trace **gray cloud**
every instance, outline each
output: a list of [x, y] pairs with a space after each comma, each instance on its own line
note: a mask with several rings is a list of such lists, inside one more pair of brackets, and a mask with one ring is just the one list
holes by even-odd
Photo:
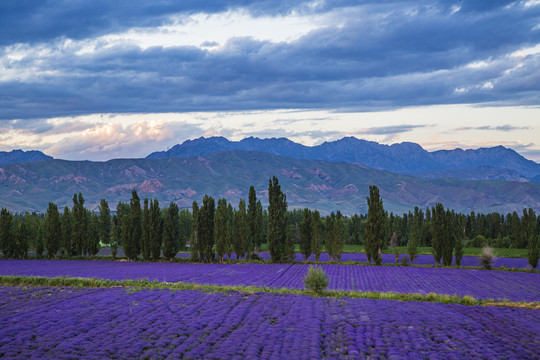
[[[21, 15], [20, 20], [0, 21], [0, 30], [6, 30], [0, 44], [24, 42], [35, 43], [48, 41], [53, 54], [45, 56], [32, 52], [20, 60], [9, 60], [8, 66], [33, 73], [28, 79], [0, 81], [0, 120], [30, 119], [98, 113], [172, 112], [287, 109], [338, 109], [342, 111], [366, 111], [433, 104], [480, 103], [515, 105], [540, 104], [540, 54], [513, 57], [508, 54], [540, 43], [540, 30], [534, 30], [540, 15], [540, 6], [524, 8], [522, 3], [462, 1], [460, 10], [452, 14], [452, 1], [406, 3], [399, 1], [357, 3], [352, 1], [327, 2], [310, 11], [305, 2], [262, 1], [218, 1], [211, 5], [201, 5], [197, 2], [161, 2], [157, 5], [130, 5], [125, 1], [112, 2], [101, 1], [90, 8], [70, 1], [53, 4], [15, 7], [10, 16]], [[322, 13], [334, 10], [343, 25], [323, 27], [289, 43], [272, 43], [247, 37], [231, 39], [218, 51], [212, 52], [194, 47], [154, 48], [143, 50], [134, 46], [120, 45], [85, 56], [59, 48], [54, 39], [92, 37], [127, 29], [133, 26], [151, 27], [167, 23], [171, 14], [205, 11], [210, 13], [243, 6], [254, 14], [285, 14], [293, 10]], [[81, 23], [66, 20], [69, 15], [89, 13]], [[36, 23], [23, 23], [24, 18], [41, 20]], [[480, 66], [467, 66], [478, 62], [486, 62]], [[48, 131], [46, 123], [43, 127], [35, 131]], [[127, 12], [125, 17], [116, 17], [123, 11]]]
[[493, 126], [485, 125], [487, 126], [466, 127], [460, 127], [453, 130], [457, 131], [476, 130], [498, 131], [504, 132], [508, 132], [518, 130], [527, 130], [532, 128], [530, 127], [522, 127], [509, 125]]
[[355, 134], [374, 135], [388, 135], [399, 134], [411, 131], [417, 128], [421, 128], [431, 126], [429, 125], [392, 125], [394, 126], [374, 127], [368, 128], [357, 131]]

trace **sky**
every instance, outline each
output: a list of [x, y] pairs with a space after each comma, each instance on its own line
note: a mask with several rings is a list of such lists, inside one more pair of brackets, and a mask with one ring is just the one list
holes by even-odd
[[427, 150], [506, 146], [540, 163], [540, 0], [369, 1], [345, 0], [222, 0], [144, 1], [122, 0], [4, 0], [0, 2], [0, 151], [37, 149], [57, 158], [76, 160], [107, 160], [113, 158], [141, 157], [201, 136], [223, 136], [236, 141], [248, 136], [283, 137], [311, 146], [349, 136], [390, 144], [408, 141], [418, 143]]

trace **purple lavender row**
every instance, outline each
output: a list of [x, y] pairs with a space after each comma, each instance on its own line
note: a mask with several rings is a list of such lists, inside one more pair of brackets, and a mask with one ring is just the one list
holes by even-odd
[[[258, 286], [263, 287], [299, 289], [304, 288], [303, 280], [308, 270], [308, 265], [300, 264], [203, 264], [96, 261], [26, 260], [4, 260], [0, 261], [0, 275], [86, 277], [115, 280], [134, 279], [145, 279], [172, 282], [182, 281], [204, 284]], [[507, 299], [513, 301], [540, 301], [540, 273], [525, 273], [446, 268], [392, 267], [349, 265], [336, 265], [322, 264], [322, 268], [329, 276], [329, 289], [343, 290], [414, 293], [432, 293], [465, 296], [472, 296], [477, 299]]]
[[540, 346], [540, 312], [521, 309], [499, 308], [344, 298], [340, 299], [314, 298], [310, 296], [260, 293], [248, 295], [238, 293], [212, 294], [196, 291], [147, 290], [131, 293], [123, 289], [17, 288], [2, 287], [0, 293], [0, 357], [53, 359], [104, 358], [122, 359], [141, 358], [161, 359], [170, 358], [240, 359], [326, 359], [365, 358], [428, 359], [491, 358], [533, 359], [537, 357]]
[[[524, 258], [504, 258], [494, 258], [493, 267], [523, 268], [527, 268], [528, 264], [528, 260]], [[368, 262], [367, 257], [365, 253], [343, 253], [341, 259], [342, 262], [348, 261], [363, 262]], [[435, 265], [436, 263], [432, 255], [419, 255], [417, 259], [415, 259], [414, 264], [421, 265]], [[461, 261], [461, 266], [481, 266], [477, 256], [464, 256]], [[395, 255], [391, 254], [382, 254], [383, 263], [388, 264], [396, 264]], [[322, 262], [329, 262], [329, 257], [327, 253], [322, 253], [319, 260]], [[265, 260], [270, 260], [270, 256], [268, 252], [256, 253]], [[300, 253], [296, 253], [296, 261], [303, 261], [304, 259]], [[185, 253], [177, 254], [177, 257], [189, 258], [190, 254]], [[408, 258], [408, 256], [402, 254], [399, 259]], [[308, 260], [315, 261], [313, 254]], [[232, 259], [236, 259], [236, 257], [233, 253]], [[455, 261], [453, 261], [453, 265], [455, 265]]]

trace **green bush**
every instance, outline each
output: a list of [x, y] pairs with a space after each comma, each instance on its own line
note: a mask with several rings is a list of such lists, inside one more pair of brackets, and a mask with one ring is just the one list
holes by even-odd
[[321, 268], [317, 267], [310, 266], [307, 274], [304, 279], [305, 287], [306, 289], [315, 293], [320, 293], [325, 290], [328, 285], [328, 276]]
[[488, 246], [488, 242], [486, 238], [485, 237], [481, 235], [478, 235], [473, 238], [473, 239], [469, 244], [469, 246], [474, 247], [483, 247]]
[[487, 246], [482, 248], [482, 252], [480, 256], [479, 255], [479, 260], [482, 266], [486, 269], [491, 269], [493, 261], [495, 256], [491, 247]]

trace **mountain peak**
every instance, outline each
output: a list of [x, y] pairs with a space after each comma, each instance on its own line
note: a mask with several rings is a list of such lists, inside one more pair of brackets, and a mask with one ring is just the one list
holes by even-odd
[[230, 141], [222, 136], [207, 138], [201, 137], [194, 140], [187, 140], [181, 145], [177, 145], [168, 151], [150, 154], [147, 158], [189, 157], [216, 153], [230, 150], [259, 151], [291, 158], [310, 160], [323, 160], [333, 162], [361, 163], [372, 168], [393, 172], [410, 174], [436, 172], [444, 170], [460, 169], [459, 174], [463, 174], [463, 169], [477, 169], [484, 166], [500, 169], [516, 171], [518, 178], [524, 177], [535, 182], [540, 176], [540, 165], [523, 157], [513, 150], [500, 145], [492, 148], [443, 150], [428, 152], [417, 143], [405, 142], [387, 145], [350, 136], [334, 141], [325, 142], [316, 146], [305, 146], [282, 137], [261, 139], [256, 137], [250, 137], [237, 141]]
[[35, 150], [24, 151], [20, 149], [16, 149], [9, 152], [4, 151], [0, 151], [0, 165], [4, 165], [14, 163], [18, 163], [29, 162], [48, 159], [52, 159], [52, 157], [44, 154], [43, 152]]

